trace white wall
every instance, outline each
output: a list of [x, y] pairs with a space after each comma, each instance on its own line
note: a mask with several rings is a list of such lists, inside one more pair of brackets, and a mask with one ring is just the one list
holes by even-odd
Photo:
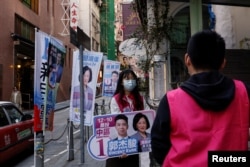
[[[216, 16], [216, 26], [215, 30], [219, 33], [225, 38], [227, 46], [226, 45], [227, 49], [240, 49], [240, 41], [244, 39], [245, 38], [250, 38], [250, 33], [249, 28], [250, 24], [249, 20], [250, 16], [250, 8], [244, 7], [227, 6], [217, 5], [213, 5], [213, 9]], [[246, 50], [246, 47], [242, 47], [245, 48]]]
[[93, 1], [91, 0], [79, 0], [80, 7], [79, 8], [79, 26], [89, 37], [90, 35], [90, 17], [91, 19], [90, 10], [90, 1]]

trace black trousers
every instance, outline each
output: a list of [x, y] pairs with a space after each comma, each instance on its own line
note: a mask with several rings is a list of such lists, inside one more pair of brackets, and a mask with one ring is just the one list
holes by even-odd
[[129, 155], [128, 157], [124, 158], [114, 157], [116, 158], [110, 158], [106, 160], [106, 167], [139, 167], [139, 154], [134, 154], [136, 155]]

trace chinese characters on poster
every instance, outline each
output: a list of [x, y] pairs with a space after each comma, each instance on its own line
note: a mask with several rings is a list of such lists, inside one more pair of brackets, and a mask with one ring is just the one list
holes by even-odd
[[[155, 110], [144, 110], [140, 111], [118, 114], [112, 114], [96, 116], [94, 117], [93, 128], [93, 135], [89, 140], [87, 145], [88, 147], [88, 151], [92, 158], [99, 160], [105, 160], [111, 157], [118, 157], [124, 153], [128, 155], [135, 154], [142, 152], [151, 152], [151, 137], [150, 133], [152, 124], [155, 116]], [[144, 125], [142, 127], [138, 122], [144, 121]], [[142, 137], [139, 133], [144, 133], [146, 137]]]
[[95, 98], [98, 74], [100, 67], [103, 55], [103, 54], [99, 52], [95, 52], [85, 51], [83, 53], [83, 61], [82, 74], [80, 74], [79, 61], [79, 52], [78, 50], [74, 52], [73, 57], [72, 81], [71, 88], [70, 112], [70, 120], [77, 124], [80, 124], [80, 98], [81, 100], [80, 93], [80, 75], [82, 75], [83, 91], [83, 112], [85, 117], [84, 124], [88, 126], [92, 125], [94, 109]]

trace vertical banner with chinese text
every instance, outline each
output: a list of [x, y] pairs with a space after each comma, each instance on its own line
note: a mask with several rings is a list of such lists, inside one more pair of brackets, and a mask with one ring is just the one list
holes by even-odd
[[48, 80], [47, 89], [46, 94], [47, 92], [46, 113], [46, 130], [50, 130], [51, 131], [53, 130], [54, 112], [56, 102], [57, 92], [60, 82], [62, 76], [64, 63], [65, 55], [66, 51], [64, 45], [59, 41], [52, 37], [50, 39], [48, 54], [48, 67], [47, 72]]
[[103, 96], [112, 97], [115, 92], [116, 89], [119, 76], [120, 66], [120, 62], [116, 61], [106, 60], [104, 62], [104, 71], [102, 89], [103, 93], [102, 91]]
[[127, 39], [131, 38], [131, 37], [135, 31], [140, 25], [140, 20], [138, 14], [133, 10], [132, 3], [123, 3], [122, 6], [122, 18], [123, 26], [122, 24], [123, 34], [123, 41], [125, 41]]
[[70, 0], [70, 27], [76, 31], [77, 31], [78, 22], [79, 18], [79, 0]]
[[[57, 89], [60, 81], [63, 70], [63, 65], [65, 54], [65, 48], [61, 42], [45, 33], [40, 31], [36, 31], [35, 36], [35, 60], [34, 83], [34, 131], [53, 130], [53, 125], [54, 109], [56, 98]], [[43, 112], [46, 111], [46, 113]]]
[[80, 74], [79, 59], [79, 50], [78, 50], [73, 53], [73, 63], [71, 89], [70, 111], [70, 121], [72, 121], [76, 124], [80, 124], [80, 82], [79, 77], [80, 79], [80, 75], [82, 75], [83, 81], [84, 96], [83, 107], [85, 119], [84, 121], [84, 125], [89, 126], [91, 126], [93, 121], [95, 97], [96, 92], [97, 80], [103, 55], [103, 53], [97, 52], [84, 51], [83, 54], [83, 61], [82, 74]]

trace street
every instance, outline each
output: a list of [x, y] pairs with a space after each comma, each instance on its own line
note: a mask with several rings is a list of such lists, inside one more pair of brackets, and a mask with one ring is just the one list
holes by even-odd
[[[52, 133], [48, 131], [46, 131], [45, 136], [45, 141], [44, 162], [44, 166], [47, 167], [54, 167], [58, 166], [63, 167], [82, 166], [91, 167], [91, 166], [96, 167], [100, 167], [105, 166], [105, 161], [97, 161], [93, 159], [89, 156], [87, 150], [86, 151], [86, 146], [87, 142], [84, 146], [85, 150], [84, 154], [84, 158], [85, 162], [81, 164], [81, 157], [80, 152], [81, 154], [80, 145], [80, 133], [79, 126], [74, 126], [73, 131], [74, 129], [74, 160], [70, 161], [68, 161], [67, 141], [67, 135], [68, 131], [67, 126], [67, 120], [69, 113], [69, 108], [66, 108], [55, 112], [54, 123], [54, 130]], [[33, 167], [34, 165], [34, 154], [32, 154], [24, 159], [19, 163], [14, 166], [18, 167]], [[92, 129], [86, 127], [86, 134], [91, 135], [91, 133]], [[85, 136], [88, 137], [87, 135]]]

